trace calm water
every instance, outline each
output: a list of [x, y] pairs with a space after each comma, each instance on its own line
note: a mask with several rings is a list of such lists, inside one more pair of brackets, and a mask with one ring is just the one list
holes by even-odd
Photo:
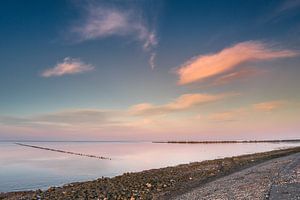
[[155, 144], [148, 142], [137, 142], [127, 143], [117, 142], [27, 142], [27, 144], [69, 151], [102, 156], [111, 157], [113, 160], [103, 160], [66, 154], [19, 146], [9, 142], [0, 142], [0, 192], [22, 190], [35, 189], [40, 188], [45, 189], [50, 186], [57, 186], [71, 182], [88, 180], [103, 176], [113, 176], [121, 174], [125, 172], [141, 171], [146, 169], [157, 168], [192, 162], [250, 153], [259, 152], [300, 145], [300, 143], [269, 143], [247, 144]]

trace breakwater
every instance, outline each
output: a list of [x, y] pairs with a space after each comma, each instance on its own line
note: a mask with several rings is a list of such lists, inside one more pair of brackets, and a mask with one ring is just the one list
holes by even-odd
[[179, 144], [215, 144], [232, 143], [281, 143], [286, 142], [284, 143], [300, 142], [300, 139], [295, 139], [291, 140], [231, 140], [217, 141], [219, 140], [213, 141], [154, 141], [151, 143], [162, 143]]
[[74, 152], [62, 150], [49, 148], [45, 147], [38, 146], [25, 144], [23, 143], [14, 143], [17, 145], [33, 148], [45, 150], [50, 151], [62, 153], [68, 154], [81, 156], [93, 158], [100, 159], [106, 159], [111, 160], [111, 158], [100, 156], [93, 155], [81, 153]]

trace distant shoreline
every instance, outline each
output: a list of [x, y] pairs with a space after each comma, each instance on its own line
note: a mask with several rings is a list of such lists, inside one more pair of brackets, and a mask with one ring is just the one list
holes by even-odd
[[213, 141], [154, 141], [151, 143], [161, 143], [178, 144], [212, 144], [229, 143], [283, 143], [281, 142], [289, 143], [300, 142], [300, 139], [294, 139], [290, 140], [223, 140], [217, 141], [219, 140]]
[[150, 142], [152, 141], [136, 140], [0, 140], [0, 142], [4, 142], [21, 143], [25, 142], [40, 143], [57, 143], [82, 143], [86, 142], [89, 143], [110, 143], [108, 142], [115, 143], [128, 143], [145, 142]]
[[170, 140], [166, 141], [160, 140], [162, 141], [144, 140], [0, 140], [0, 143], [3, 142], [21, 143], [25, 142], [40, 143], [48, 143], [46, 142], [52, 143], [56, 143], [54, 142], [61, 143], [65, 143], [63, 142], [70, 143], [79, 143], [83, 142], [92, 143], [137, 143], [141, 142], [160, 143], [168, 143], [173, 144], [171, 143], [177, 144], [175, 143], [182, 144], [198, 144], [196, 143], [203, 144], [226, 143], [270, 143], [291, 142], [300, 142], [300, 139], [284, 139], [282, 140], [277, 139], [273, 140], [184, 140]]

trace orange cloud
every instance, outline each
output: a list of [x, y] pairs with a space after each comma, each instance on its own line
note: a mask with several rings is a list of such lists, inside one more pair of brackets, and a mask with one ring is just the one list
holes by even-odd
[[268, 101], [270, 102], [266, 102], [255, 104], [253, 105], [254, 109], [262, 111], [272, 111], [279, 108], [283, 106], [284, 102], [282, 101]]
[[218, 95], [198, 94], [185, 94], [171, 102], [163, 105], [155, 105], [146, 103], [140, 104], [133, 106], [130, 108], [130, 112], [137, 115], [148, 115], [165, 114], [171, 112], [189, 109], [190, 108], [197, 105], [200, 105], [219, 100], [224, 98], [228, 95]]
[[60, 76], [67, 74], [73, 74], [80, 73], [93, 70], [94, 68], [92, 65], [83, 63], [80, 59], [79, 59], [67, 57], [65, 58], [64, 58], [63, 62], [59, 63], [55, 66], [52, 68], [45, 70], [42, 74], [43, 77]]
[[263, 112], [268, 111], [272, 111], [280, 108], [286, 103], [283, 101], [278, 101], [280, 100], [276, 101], [273, 101], [265, 102], [249, 105], [248, 106], [230, 110], [222, 112], [213, 113], [207, 116], [207, 119], [213, 121], [221, 122], [232, 121], [237, 121], [243, 118], [248, 116], [252, 113], [256, 111]]
[[225, 121], [236, 121], [240, 119], [242, 115], [246, 114], [247, 110], [248, 109], [242, 108], [238, 108], [240, 109], [236, 109], [228, 111], [222, 112], [214, 113], [208, 116], [208, 119], [212, 121], [224, 122]]
[[179, 84], [188, 84], [194, 82], [201, 81], [208, 78], [227, 72], [235, 68], [240, 64], [250, 61], [261, 60], [270, 60], [278, 58], [292, 57], [297, 55], [299, 53], [291, 50], [279, 50], [273, 49], [264, 43], [257, 41], [250, 41], [246, 42], [239, 43], [231, 47], [224, 49], [218, 53], [206, 55], [201, 55], [196, 57], [189, 60], [181, 66], [177, 71], [179, 78]]
[[259, 70], [254, 68], [251, 69], [249, 68], [245, 69], [240, 69], [242, 70], [232, 72], [221, 76], [216, 78], [213, 82], [212, 85], [223, 85], [233, 81], [240, 80], [244, 80], [249, 78], [263, 73], [263, 70]]

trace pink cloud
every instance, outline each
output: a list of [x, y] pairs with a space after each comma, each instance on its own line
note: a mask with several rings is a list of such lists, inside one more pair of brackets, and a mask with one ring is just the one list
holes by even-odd
[[219, 52], [214, 54], [202, 55], [196, 57], [189, 60], [181, 66], [177, 71], [179, 78], [179, 84], [188, 84], [193, 82], [202, 81], [205, 79], [227, 72], [235, 68], [240, 64], [251, 61], [262, 60], [270, 60], [278, 58], [292, 57], [300, 54], [297, 52], [290, 50], [278, 50], [273, 48], [269, 46], [264, 43], [257, 41], [249, 41], [245, 42], [239, 43], [231, 47], [226, 48]]
[[210, 114], [208, 117], [209, 120], [214, 121], [221, 122], [234, 121], [238, 121], [244, 115], [249, 111], [245, 108], [237, 108], [239, 109], [235, 109], [227, 111], [215, 113]]
[[208, 103], [223, 99], [229, 95], [219, 95], [199, 94], [184, 94], [173, 101], [166, 104], [160, 105], [155, 105], [147, 103], [146, 103], [135, 105], [130, 108], [130, 112], [137, 115], [151, 115], [164, 114], [176, 111], [186, 110], [194, 106]]
[[208, 116], [207, 118], [212, 121], [224, 122], [231, 121], [236, 121], [240, 120], [245, 117], [250, 116], [250, 114], [260, 113], [268, 111], [272, 111], [283, 107], [287, 102], [285, 101], [278, 100], [276, 101], [270, 101], [258, 103], [239, 108], [234, 109], [226, 111], [213, 113], [209, 115]]
[[68, 74], [75, 74], [93, 70], [94, 68], [92, 65], [83, 63], [80, 59], [79, 59], [67, 57], [65, 58], [64, 58], [63, 62], [59, 63], [52, 68], [46, 70], [41, 74], [43, 77], [60, 76]]
[[261, 111], [272, 111], [282, 107], [284, 104], [284, 102], [282, 101], [270, 101], [268, 102], [264, 102], [256, 104], [253, 105], [254, 109]]
[[213, 81], [212, 85], [223, 85], [229, 83], [233, 81], [242, 80], [246, 80], [250, 78], [261, 74], [265, 71], [261, 70], [259, 70], [255, 68], [244, 68], [246, 69], [241, 69], [233, 72], [216, 77], [217, 78]]

